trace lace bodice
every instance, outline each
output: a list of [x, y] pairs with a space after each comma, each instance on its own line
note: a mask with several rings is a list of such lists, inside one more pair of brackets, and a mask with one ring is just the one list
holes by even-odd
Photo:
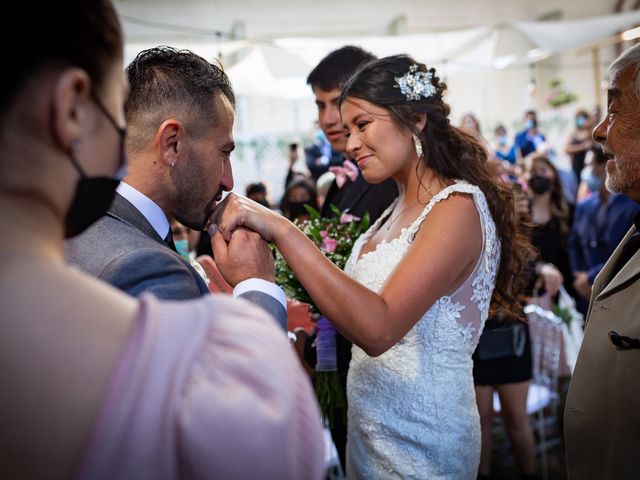
[[349, 424], [348, 469], [350, 478], [475, 478], [479, 459], [480, 440], [479, 423], [472, 378], [472, 355], [487, 316], [500, 258], [500, 245], [485, 197], [479, 188], [463, 181], [459, 181], [437, 193], [425, 207], [420, 216], [395, 239], [381, 242], [376, 249], [360, 257], [360, 251], [393, 209], [393, 204], [365, 234], [357, 240], [345, 269], [348, 274], [373, 291], [380, 291], [388, 277], [405, 255], [424, 220], [435, 205], [454, 193], [471, 194], [480, 218], [483, 238], [483, 248], [474, 270], [453, 294], [439, 298], [399, 342], [379, 357], [370, 357], [354, 344], [348, 380]]

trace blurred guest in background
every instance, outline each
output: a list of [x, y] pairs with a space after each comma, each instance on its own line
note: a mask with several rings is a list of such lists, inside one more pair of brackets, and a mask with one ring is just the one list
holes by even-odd
[[334, 150], [331, 143], [324, 132], [324, 128], [318, 127], [315, 131], [315, 136], [314, 143], [304, 149], [306, 165], [314, 182], [332, 166], [338, 166], [342, 164], [343, 159], [342, 152]]
[[539, 148], [546, 140], [543, 134], [538, 131], [538, 120], [536, 110], [530, 110], [525, 113], [524, 122], [524, 128], [516, 134], [514, 142], [518, 150], [521, 157], [523, 158], [532, 153], [537, 151]]
[[246, 188], [246, 196], [251, 199], [255, 201], [268, 208], [272, 208], [267, 198], [268, 197], [266, 185], [262, 182], [256, 182], [254, 183], [250, 183]]
[[575, 128], [570, 134], [565, 147], [565, 151], [571, 159], [572, 168], [577, 182], [581, 180], [581, 173], [585, 165], [585, 156], [593, 144], [591, 132], [593, 125], [591, 118], [586, 110], [579, 110], [575, 116]]
[[[533, 245], [539, 253], [540, 256], [535, 268], [537, 275], [544, 275], [543, 269], [548, 269], [546, 265], [550, 264], [562, 274], [563, 284], [569, 293], [573, 294], [573, 282], [567, 247], [567, 242], [570, 229], [570, 210], [563, 193], [562, 187], [557, 169], [546, 155], [535, 154], [525, 159], [525, 179], [527, 183], [531, 201], [531, 220], [533, 224], [531, 239]], [[553, 295], [558, 292], [547, 292]]]
[[512, 165], [516, 163], [516, 154], [517, 150], [515, 144], [510, 144], [506, 129], [503, 125], [499, 125], [494, 129], [495, 144], [494, 153], [497, 159], [506, 161]]
[[474, 136], [483, 147], [490, 153], [492, 150], [489, 144], [482, 134], [481, 128], [478, 120], [476, 116], [472, 113], [468, 112], [461, 118], [460, 128], [464, 130], [468, 133]]
[[200, 275], [207, 285], [209, 285], [209, 279], [200, 263], [196, 262], [196, 255], [193, 249], [194, 243], [194, 238], [193, 233], [199, 233], [190, 229], [174, 219], [170, 223], [172, 233], [175, 247], [179, 255], [193, 267], [196, 272]]
[[607, 157], [599, 144], [593, 147], [592, 165], [587, 180], [588, 187], [594, 193], [577, 206], [573, 225], [569, 239], [569, 252], [574, 278], [574, 287], [577, 294], [577, 303], [580, 311], [586, 315], [593, 283], [604, 265], [633, 223], [633, 219], [640, 211], [640, 206], [622, 193], [610, 193], [605, 185]]
[[285, 217], [292, 221], [297, 220], [306, 220], [310, 218], [309, 212], [305, 209], [305, 205], [318, 210], [317, 197], [315, 186], [311, 180], [303, 177], [297, 177], [287, 187], [284, 194], [282, 202], [282, 212]]
[[465, 114], [462, 118], [460, 123], [460, 127], [469, 133], [477, 137], [482, 135], [480, 126], [479, 122], [474, 114], [469, 112]]
[[299, 161], [299, 153], [298, 151], [299, 147], [298, 143], [293, 142], [288, 145], [288, 168], [286, 178], [285, 176], [284, 189], [293, 179], [293, 178], [298, 176], [311, 177], [310, 173], [304, 163]]

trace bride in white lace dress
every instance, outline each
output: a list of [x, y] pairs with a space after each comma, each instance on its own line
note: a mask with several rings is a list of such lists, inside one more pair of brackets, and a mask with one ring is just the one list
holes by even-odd
[[427, 478], [476, 479], [480, 453], [480, 424], [475, 399], [472, 372], [472, 356], [494, 297], [508, 311], [517, 311], [517, 300], [509, 297], [509, 286], [519, 274], [522, 264], [516, 247], [519, 237], [509, 190], [496, 184], [483, 167], [488, 154], [473, 138], [448, 124], [449, 107], [441, 100], [445, 87], [430, 69], [406, 56], [393, 56], [371, 62], [358, 70], [343, 88], [340, 111], [349, 136], [347, 150], [368, 182], [377, 183], [391, 177], [398, 183], [400, 195], [383, 216], [356, 242], [344, 273], [338, 269], [289, 221], [243, 197], [229, 195], [225, 209], [216, 216], [219, 232], [213, 236], [214, 254], [226, 255], [225, 242], [237, 227], [249, 227], [274, 242], [322, 312], [354, 345], [348, 380], [349, 420], [348, 424], [347, 469], [348, 479]]

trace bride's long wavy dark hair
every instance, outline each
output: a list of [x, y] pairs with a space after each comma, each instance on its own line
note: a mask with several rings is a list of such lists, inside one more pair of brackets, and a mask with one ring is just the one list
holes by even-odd
[[[492, 313], [500, 312], [515, 318], [522, 318], [522, 293], [526, 286], [527, 278], [522, 272], [532, 255], [533, 250], [528, 240], [520, 231], [519, 222], [514, 210], [513, 191], [495, 180], [485, 168], [488, 153], [473, 136], [451, 125], [449, 119], [450, 108], [442, 99], [447, 86], [436, 76], [435, 68], [427, 69], [425, 65], [417, 62], [407, 55], [398, 55], [370, 61], [357, 69], [344, 86], [340, 99], [340, 105], [349, 97], [365, 100], [388, 110], [397, 123], [410, 129], [421, 140], [426, 164], [442, 181], [449, 182], [456, 179], [461, 179], [479, 187], [485, 195], [501, 244], [501, 258], [492, 300]], [[417, 65], [419, 71], [432, 73], [431, 82], [436, 92], [431, 96], [409, 101], [401, 91], [395, 79], [404, 76], [412, 65]], [[421, 132], [414, 126], [420, 114], [426, 114], [426, 124]]]

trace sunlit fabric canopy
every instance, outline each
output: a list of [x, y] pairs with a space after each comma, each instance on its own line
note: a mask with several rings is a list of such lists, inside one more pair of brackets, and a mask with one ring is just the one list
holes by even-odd
[[[210, 60], [217, 59], [222, 61], [238, 95], [290, 98], [301, 98], [312, 94], [304, 80], [313, 67], [328, 53], [345, 45], [357, 45], [380, 57], [405, 52], [420, 61], [444, 71], [446, 75], [469, 74], [503, 69], [536, 62], [554, 55], [592, 46], [622, 31], [640, 24], [640, 10], [585, 19], [564, 21], [510, 22], [489, 26], [420, 34], [388, 36], [345, 37], [311, 37], [281, 38], [262, 42], [255, 40], [202, 42], [188, 42], [171, 45], [178, 48], [187, 48]], [[138, 51], [154, 46], [150, 44], [128, 43], [125, 49], [125, 61], [132, 60]]]

